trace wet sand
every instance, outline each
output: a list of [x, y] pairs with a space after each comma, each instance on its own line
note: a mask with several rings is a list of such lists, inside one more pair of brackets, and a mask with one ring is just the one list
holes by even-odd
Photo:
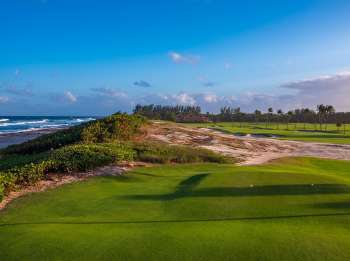
[[52, 133], [62, 129], [40, 129], [42, 130], [32, 131], [22, 132], [16, 133], [12, 133], [0, 134], [0, 149], [5, 148], [10, 145], [15, 144], [19, 144], [29, 140], [34, 139], [42, 135]]

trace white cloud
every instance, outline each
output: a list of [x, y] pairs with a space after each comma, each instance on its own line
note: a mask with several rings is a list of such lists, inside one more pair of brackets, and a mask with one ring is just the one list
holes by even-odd
[[315, 106], [321, 103], [325, 103], [334, 105], [337, 109], [343, 111], [350, 110], [350, 72], [343, 72], [337, 74], [331, 75], [327, 75], [309, 79], [287, 83], [282, 85], [281, 87], [296, 91], [293, 104], [300, 104], [304, 106]]
[[194, 64], [200, 61], [200, 56], [192, 55], [187, 55], [181, 54], [177, 52], [172, 52], [174, 51], [170, 52], [169, 51], [169, 56], [173, 62], [178, 63], [185, 63]]
[[127, 95], [126, 93], [115, 89], [103, 87], [99, 87], [101, 88], [92, 88], [91, 90], [95, 92], [100, 94], [101, 95], [110, 97], [125, 98], [127, 97]]
[[0, 96], [0, 103], [5, 103], [9, 101], [9, 98], [5, 96]]
[[171, 97], [176, 103], [186, 105], [193, 105], [197, 102], [196, 101], [190, 94], [186, 93], [179, 93], [181, 94], [173, 95]]
[[71, 103], [73, 103], [77, 102], [77, 97], [73, 95], [70, 91], [66, 91], [65, 93], [64, 91], [64, 96], [66, 99], [67, 100]]
[[205, 102], [210, 103], [215, 103], [219, 100], [218, 99], [217, 95], [208, 93], [207, 94], [203, 94], [203, 98]]

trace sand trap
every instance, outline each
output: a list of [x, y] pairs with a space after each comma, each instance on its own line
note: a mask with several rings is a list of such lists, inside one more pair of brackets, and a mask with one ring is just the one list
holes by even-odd
[[307, 156], [333, 159], [350, 160], [350, 145], [333, 144], [278, 140], [277, 139], [260, 137], [258, 138], [251, 136], [237, 136], [206, 128], [193, 128], [175, 124], [162, 124], [155, 122], [151, 126], [147, 131], [146, 140], [153, 140], [170, 144], [186, 145], [205, 148], [239, 160], [239, 165], [247, 165], [262, 164], [274, 159], [291, 156]]

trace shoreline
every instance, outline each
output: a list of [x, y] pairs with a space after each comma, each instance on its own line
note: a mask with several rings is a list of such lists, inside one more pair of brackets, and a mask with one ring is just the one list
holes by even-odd
[[7, 147], [11, 145], [18, 144], [31, 140], [43, 135], [53, 133], [60, 130], [67, 129], [65, 128], [48, 128], [46, 129], [34, 130], [18, 132], [16, 133], [0, 133], [0, 149], [6, 148]]

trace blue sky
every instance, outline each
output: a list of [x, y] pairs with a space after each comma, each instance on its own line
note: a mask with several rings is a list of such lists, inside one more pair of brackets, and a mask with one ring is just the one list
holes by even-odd
[[222, 105], [239, 106], [248, 112], [257, 108], [264, 110], [270, 106], [286, 110], [298, 106], [314, 106], [318, 103], [332, 103], [340, 110], [350, 110], [349, 100], [350, 96], [350, 2], [346, 0], [242, 1], [217, 0], [139, 1], [5, 0], [0, 2], [0, 115], [104, 115], [118, 110], [129, 111], [135, 103], [188, 104], [202, 105], [204, 111], [217, 111]]

